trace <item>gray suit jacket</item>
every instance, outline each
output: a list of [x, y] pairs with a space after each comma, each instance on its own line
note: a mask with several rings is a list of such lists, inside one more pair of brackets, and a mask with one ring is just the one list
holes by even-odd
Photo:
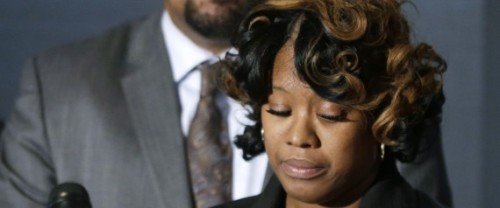
[[79, 182], [88, 189], [94, 207], [102, 208], [151, 207], [192, 207], [192, 203], [179, 116], [180, 109], [160, 26], [160, 12], [154, 16], [124, 25], [96, 38], [54, 50], [34, 58], [27, 65], [22, 79], [21, 95], [17, 101], [15, 110], [1, 138], [0, 191], [0, 207], [20, 207], [27, 208], [42, 207], [46, 204], [49, 192], [54, 185], [68, 181]]
[[[69, 181], [81, 183], [88, 189], [94, 208], [128, 208], [193, 207], [180, 122], [180, 109], [160, 25], [160, 13], [150, 17], [123, 25], [95, 38], [53, 50], [31, 59], [24, 70], [21, 91], [14, 112], [2, 135], [0, 143], [0, 207], [43, 207], [47, 202], [49, 192], [57, 184]], [[423, 178], [434, 188], [435, 183], [440, 191], [448, 185], [442, 164], [441, 148], [439, 145], [437, 162], [421, 164], [417, 167], [408, 167], [407, 174], [415, 176], [417, 182]], [[430, 172], [418, 171], [425, 165]], [[417, 184], [417, 188], [426, 189]]]

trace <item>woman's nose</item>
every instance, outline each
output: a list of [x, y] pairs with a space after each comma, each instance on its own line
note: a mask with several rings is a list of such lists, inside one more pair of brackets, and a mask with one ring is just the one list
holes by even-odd
[[290, 133], [288, 137], [287, 144], [293, 146], [301, 148], [316, 148], [320, 146], [320, 141], [315, 132], [312, 123], [307, 120], [309, 119], [303, 118], [299, 119], [298, 118], [296, 123], [295, 121], [289, 132]]

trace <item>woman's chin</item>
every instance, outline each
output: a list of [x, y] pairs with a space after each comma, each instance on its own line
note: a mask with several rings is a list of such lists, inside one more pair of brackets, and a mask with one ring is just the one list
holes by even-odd
[[323, 181], [319, 180], [297, 180], [288, 178], [281, 180], [286, 193], [287, 193], [287, 203], [314, 204], [320, 205], [328, 207], [346, 206], [356, 202], [359, 197], [346, 195], [345, 188], [343, 191], [341, 188], [337, 189], [332, 189], [335, 185], [327, 183]]
[[317, 182], [306, 180], [294, 180], [292, 181], [284, 182], [283, 186], [289, 198], [290, 196], [293, 200], [303, 202], [301, 203], [315, 204], [319, 204], [327, 200], [332, 198], [331, 193], [326, 193], [324, 189], [325, 189], [327, 185], [323, 184], [322, 188]]

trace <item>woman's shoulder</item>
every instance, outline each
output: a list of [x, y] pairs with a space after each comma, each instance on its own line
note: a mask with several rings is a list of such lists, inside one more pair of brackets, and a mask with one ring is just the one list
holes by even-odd
[[361, 208], [388, 208], [392, 207], [397, 208], [439, 208], [444, 207], [424, 193], [411, 187], [401, 176], [397, 175], [377, 182], [369, 189], [367, 193], [363, 196], [361, 204]]
[[418, 206], [416, 207], [421, 208], [445, 208], [445, 206], [436, 201], [431, 198], [426, 194], [420, 191], [416, 190], [415, 191], [416, 195], [416, 199]]

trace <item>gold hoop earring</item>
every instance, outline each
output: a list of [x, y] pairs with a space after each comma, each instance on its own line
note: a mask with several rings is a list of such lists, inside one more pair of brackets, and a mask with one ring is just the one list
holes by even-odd
[[382, 144], [380, 146], [381, 151], [380, 158], [383, 160], [385, 156], [385, 146], [386, 145]]

